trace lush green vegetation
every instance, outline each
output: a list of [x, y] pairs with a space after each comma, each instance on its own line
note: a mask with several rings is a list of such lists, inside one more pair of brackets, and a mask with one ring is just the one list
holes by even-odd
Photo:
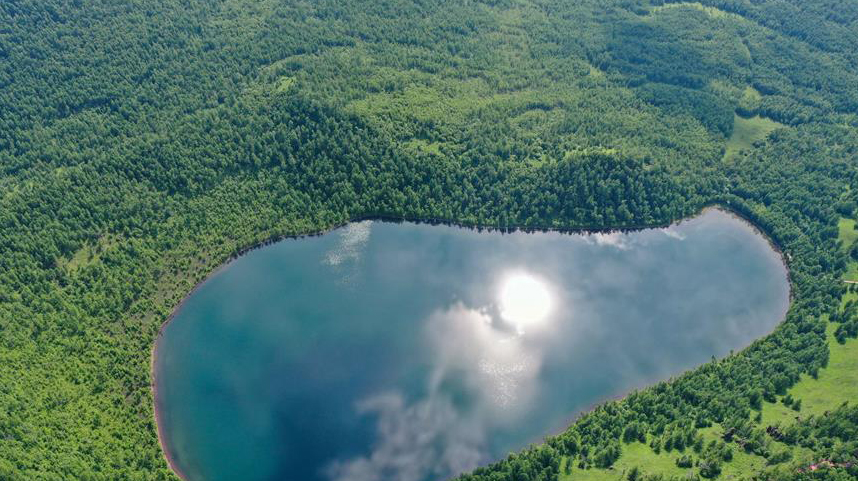
[[[841, 344], [836, 341], [834, 334], [837, 324], [830, 324], [828, 328], [830, 359], [828, 366], [820, 370], [816, 378], [806, 375], [801, 375], [801, 380], [788, 390], [786, 395], [764, 403], [755, 417], [755, 424], [761, 428], [777, 427], [774, 434], [801, 424], [799, 420], [811, 416], [827, 418], [845, 403], [858, 399], [858, 341], [850, 340]], [[583, 469], [573, 465], [567, 471], [568, 457], [562, 461], [560, 479], [602, 481], [625, 479], [636, 468], [641, 475], [672, 477], [683, 479], [700, 475], [699, 460], [706, 458], [703, 451], [698, 452], [693, 445], [681, 451], [654, 450], [652, 445], [635, 441], [623, 446], [621, 455], [610, 469], [591, 468]], [[749, 452], [736, 445], [732, 445], [729, 460], [720, 460], [721, 477], [773, 479], [773, 466], [786, 465], [794, 472], [820, 462], [824, 458], [816, 452], [797, 443], [785, 444], [777, 434], [773, 436], [766, 433], [769, 455], [765, 457], [753, 452]], [[725, 433], [723, 426], [714, 425], [698, 430], [704, 444], [722, 441]], [[688, 465], [680, 466], [682, 459], [689, 459]]]
[[784, 127], [784, 125], [763, 117], [757, 116], [747, 119], [735, 114], [732, 132], [727, 142], [726, 147], [725, 158], [728, 159], [736, 155], [743, 150], [752, 148], [754, 143], [765, 139], [769, 133], [778, 128]]
[[[774, 477], [804, 479], [854, 477], [856, 408], [851, 405], [786, 426], [776, 439], [755, 419], [790, 392], [809, 410], [812, 396], [799, 387], [835, 366], [828, 318], [847, 324], [854, 316], [839, 305], [852, 248], [837, 238], [839, 219], [854, 218], [858, 141], [858, 5], [822, 0], [705, 0], [696, 4], [643, 0], [319, 1], [163, 0], [13, 0], [0, 2], [0, 431], [0, 480], [174, 480], [158, 447], [152, 410], [149, 352], [162, 322], [194, 284], [240, 250], [283, 235], [311, 233], [360, 217], [378, 216], [441, 220], [494, 227], [618, 228], [665, 224], [718, 202], [755, 221], [782, 249], [790, 267], [794, 301], [786, 320], [774, 333], [744, 351], [592, 411], [547, 443], [462, 477], [468, 480], [556, 479], [567, 464], [588, 472], [640, 455], [640, 439], [672, 454], [688, 445], [712, 476], [747, 456], [767, 460]], [[779, 467], [785, 445], [836, 464], [810, 473]], [[753, 126], [733, 114], [784, 124], [766, 135], [745, 133]], [[707, 429], [733, 433], [711, 446]], [[741, 151], [727, 144], [741, 138]]]
[[848, 282], [858, 282], [858, 262], [855, 241], [858, 240], [858, 229], [856, 229], [856, 223], [855, 219], [843, 218], [838, 222], [839, 236], [841, 240], [843, 249], [851, 255], [847, 264], [847, 271], [843, 279]]

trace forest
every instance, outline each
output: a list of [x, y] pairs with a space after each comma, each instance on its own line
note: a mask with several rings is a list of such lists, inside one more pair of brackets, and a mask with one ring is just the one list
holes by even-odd
[[[619, 229], [666, 225], [718, 204], [748, 219], [768, 235], [783, 253], [791, 274], [792, 304], [783, 324], [745, 350], [593, 409], [555, 437], [460, 478], [464, 481], [560, 480], [569, 466], [585, 471], [611, 467], [635, 440], [672, 453], [693, 445], [694, 477], [715, 478], [731, 453], [748, 452], [776, 463], [746, 479], [855, 479], [858, 475], [858, 406], [851, 404], [783, 426], [765, 426], [758, 415], [768, 402], [796, 406], [787, 391], [805, 377], [815, 378], [830, 362], [829, 327], [843, 344], [858, 336], [858, 304], [841, 301], [848, 293], [842, 277], [858, 255], [838, 236], [838, 223], [858, 214], [858, 2], [828, 0], [703, 0], [694, 3], [656, 0], [314, 0], [6, 0], [0, 3], [0, 480], [174, 480], [157, 440], [151, 385], [150, 351], [162, 325], [180, 300], [219, 265], [250, 247], [285, 236], [315, 233], [357, 218], [385, 217], [509, 229]], [[773, 441], [825, 463], [814, 471], [772, 449]], [[725, 434], [717, 443], [699, 443], [700, 432], [717, 424]], [[628, 479], [660, 479], [641, 465]]]

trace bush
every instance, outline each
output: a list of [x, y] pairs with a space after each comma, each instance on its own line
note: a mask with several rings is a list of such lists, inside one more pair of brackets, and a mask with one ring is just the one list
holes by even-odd
[[721, 464], [719, 460], [706, 459], [708, 460], [701, 461], [699, 465], [700, 471], [700, 475], [704, 477], [709, 479], [717, 477], [721, 472]]

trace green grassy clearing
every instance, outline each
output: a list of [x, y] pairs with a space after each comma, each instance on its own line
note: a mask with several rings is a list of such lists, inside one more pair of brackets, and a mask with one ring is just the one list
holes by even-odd
[[83, 267], [99, 261], [102, 253], [117, 245], [119, 241], [115, 237], [109, 236], [102, 236], [93, 244], [88, 243], [79, 249], [67, 260], [62, 259], [58, 260], [58, 264], [62, 266], [69, 272], [74, 272]]
[[[612, 469], [583, 469], [573, 466], [569, 473], [565, 475], [565, 459], [561, 468], [561, 480], [572, 481], [614, 481], [625, 480], [630, 470], [635, 467], [639, 468], [642, 473], [651, 474], [660, 474], [666, 477], [682, 477], [696, 472], [697, 468], [681, 468], [676, 465], [676, 460], [685, 453], [697, 459], [697, 454], [690, 448], [682, 452], [673, 451], [669, 453], [664, 451], [657, 454], [647, 445], [637, 442], [623, 446], [623, 453]], [[760, 471], [767, 466], [765, 458], [747, 453], [739, 449], [733, 449], [733, 460], [722, 465], [722, 473], [717, 479], [733, 479]], [[719, 439], [720, 427], [714, 426], [703, 431], [707, 443], [712, 439]]]
[[[746, 116], [758, 111], [762, 98], [761, 93], [751, 86], [747, 86], [739, 99], [737, 111]], [[748, 56], [750, 57], [750, 52], [748, 52]]]
[[431, 142], [421, 139], [411, 139], [403, 143], [403, 147], [408, 151], [425, 153], [440, 154], [441, 150], [440, 149], [442, 144], [439, 142]]
[[595, 66], [591, 64], [590, 66], [589, 64], [589, 76], [600, 79], [602, 79], [606, 76], [604, 72]]
[[844, 249], [848, 249], [858, 238], [858, 232], [855, 228], [856, 221], [852, 219], [841, 218], [838, 224], [839, 232], [839, 238], [843, 243]]
[[829, 324], [827, 333], [830, 349], [830, 358], [828, 367], [820, 371], [818, 380], [805, 375], [789, 392], [793, 397], [802, 401], [802, 407], [799, 413], [779, 403], [765, 403], [762, 413], [762, 421], [764, 425], [784, 425], [792, 423], [797, 416], [804, 417], [811, 415], [819, 415], [834, 409], [846, 401], [853, 400], [858, 400], [858, 342], [850, 340], [841, 345], [834, 339], [835, 324]]
[[744, 118], [735, 114], [733, 132], [727, 143], [724, 158], [728, 159], [739, 153], [740, 151], [752, 148], [755, 141], [762, 140], [766, 138], [771, 132], [779, 128], [786, 127], [785, 125], [764, 117], [756, 116], [749, 118]]
[[574, 465], [569, 474], [565, 474], [565, 463], [569, 461], [564, 459], [564, 465], [561, 466], [561, 480], [590, 481], [601, 481], [625, 479], [628, 471], [635, 467], [643, 470], [648, 473], [661, 473], [667, 475], [683, 475], [690, 470], [676, 467], [675, 460], [682, 455], [676, 451], [669, 453], [663, 451], [657, 455], [647, 444], [635, 442], [623, 445], [623, 453], [619, 460], [615, 463], [612, 469], [581, 469]]
[[[848, 250], [858, 238], [858, 232], [855, 228], [856, 221], [852, 219], [841, 218], [838, 224], [839, 232], [839, 239], [842, 241], [844, 250]], [[858, 281], [858, 262], [850, 261], [847, 267], [847, 271], [844, 275], [844, 280], [851, 281]]]
[[847, 267], [847, 271], [844, 275], [844, 280], [854, 282], [858, 282], [858, 262], [850, 262]]
[[653, 6], [650, 11], [650, 15], [656, 13], [670, 9], [683, 8], [693, 8], [702, 11], [715, 18], [724, 18], [745, 19], [737, 14], [732, 13], [713, 7], [705, 6], [698, 2], [682, 2], [680, 3], [669, 3], [662, 5]]
[[762, 98], [762, 96], [758, 90], [751, 86], [747, 86], [743, 93], [742, 100], [749, 102], [759, 102]]
[[275, 89], [278, 93], [286, 92], [293, 86], [295, 82], [295, 78], [290, 76], [283, 76], [278, 79], [276, 84]]

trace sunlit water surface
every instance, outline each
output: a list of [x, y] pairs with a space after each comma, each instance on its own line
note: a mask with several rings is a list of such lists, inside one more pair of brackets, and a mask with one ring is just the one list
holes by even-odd
[[788, 307], [788, 286], [784, 265], [766, 241], [748, 225], [721, 211], [707, 210], [703, 215], [670, 228], [611, 234], [501, 233], [438, 226], [368, 222], [356, 223], [322, 236], [285, 241], [248, 253], [208, 280], [184, 303], [158, 342], [155, 368], [160, 432], [176, 468], [191, 481], [273, 480], [416, 481], [447, 478], [499, 458], [564, 428], [577, 414], [602, 400], [668, 377], [744, 346], [775, 328]]

